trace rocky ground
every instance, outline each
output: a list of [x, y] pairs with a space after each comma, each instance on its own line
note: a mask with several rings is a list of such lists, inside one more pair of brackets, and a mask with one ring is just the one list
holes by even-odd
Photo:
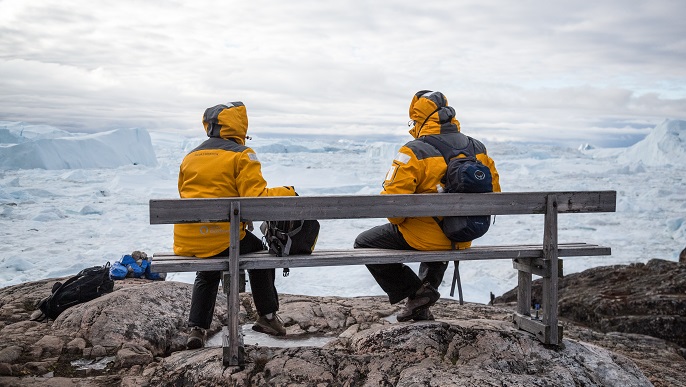
[[[527, 333], [516, 330], [509, 319], [515, 303], [509, 293], [497, 298], [494, 306], [475, 304], [460, 305], [455, 300], [441, 299], [433, 309], [435, 322], [396, 323], [392, 316], [399, 310], [381, 297], [338, 298], [289, 295], [281, 296], [281, 313], [292, 340], [321, 336], [332, 339], [322, 347], [309, 346], [273, 347], [258, 344], [246, 345], [246, 368], [222, 367], [220, 346], [191, 351], [183, 350], [191, 289], [190, 284], [129, 279], [116, 282], [115, 292], [83, 304], [74, 306], [49, 323], [28, 320], [38, 301], [48, 295], [55, 279], [26, 283], [0, 289], [0, 386], [263, 386], [468, 386], [481, 385], [514, 386], [686, 386], [686, 264], [657, 260], [644, 264], [595, 268], [560, 279], [560, 311], [565, 337], [560, 347], [543, 346]], [[217, 333], [225, 322], [226, 299], [219, 295], [212, 333]], [[242, 295], [242, 324], [256, 318], [249, 293]]]

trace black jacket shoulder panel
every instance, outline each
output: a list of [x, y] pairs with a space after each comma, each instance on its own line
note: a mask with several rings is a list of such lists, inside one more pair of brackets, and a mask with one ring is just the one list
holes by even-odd
[[[486, 153], [485, 146], [479, 141], [458, 132], [453, 133], [448, 133], [437, 135], [431, 135], [437, 138], [456, 149], [463, 149], [468, 147], [470, 138], [473, 141], [476, 154], [482, 153]], [[429, 157], [436, 157], [438, 156], [443, 157], [440, 152], [436, 148], [420, 139], [416, 139], [406, 144], [406, 146], [412, 150], [418, 159], [423, 159]]]
[[446, 143], [450, 144], [453, 148], [458, 149], [462, 149], [466, 148], [469, 144], [469, 137], [461, 133], [457, 132], [458, 133], [443, 134], [434, 136]]
[[411, 150], [415, 155], [418, 160], [421, 160], [432, 157], [442, 157], [440, 153], [437, 149], [430, 145], [420, 140], [412, 140], [404, 145]]
[[247, 149], [249, 149], [249, 147], [237, 143], [233, 141], [221, 138], [213, 138], [208, 139], [201, 144], [192, 151], [191, 152], [206, 150], [216, 149], [234, 152], [241, 153]]

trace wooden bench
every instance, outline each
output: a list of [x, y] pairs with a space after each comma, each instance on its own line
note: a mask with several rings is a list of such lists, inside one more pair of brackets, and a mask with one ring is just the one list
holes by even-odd
[[[464, 260], [512, 259], [514, 269], [518, 270], [518, 301], [513, 320], [518, 328], [534, 334], [542, 343], [558, 345], [563, 331], [558, 325], [557, 304], [557, 280], [561, 273], [561, 257], [611, 255], [611, 248], [587, 243], [558, 244], [558, 214], [571, 213], [614, 212], [616, 208], [616, 191], [579, 191], [575, 192], [518, 192], [470, 194], [374, 195], [363, 196], [279, 197], [190, 199], [150, 199], [150, 224], [161, 224], [216, 222], [231, 222], [230, 237], [231, 248], [229, 257], [203, 259], [177, 256], [171, 253], [155, 253], [150, 268], [156, 272], [222, 271], [222, 278], [228, 301], [228, 326], [223, 329], [223, 364], [229, 366], [242, 366], [244, 362], [243, 340], [238, 321], [239, 307], [239, 270], [416, 262], [453, 261], [457, 264]], [[353, 240], [350, 249], [330, 250], [317, 250], [311, 255], [276, 257], [263, 252], [238, 255], [239, 221], [266, 221], [302, 219], [340, 219], [484, 215], [503, 215], [544, 214], [543, 242], [539, 245], [512, 245], [478, 246], [463, 250], [433, 251], [407, 251], [376, 249], [352, 249]], [[531, 289], [532, 275], [542, 276], [543, 280], [543, 293], [541, 303], [541, 319], [531, 316]]]

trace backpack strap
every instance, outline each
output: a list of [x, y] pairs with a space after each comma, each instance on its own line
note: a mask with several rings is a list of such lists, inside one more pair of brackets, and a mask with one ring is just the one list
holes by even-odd
[[[471, 138], [467, 136], [468, 142], [467, 147], [460, 149], [456, 148], [435, 136], [424, 136], [418, 139], [434, 147], [443, 157], [447, 165], [449, 164], [451, 159], [461, 154], [465, 155], [468, 158], [476, 159], [475, 155], [476, 153], [475, 147]], [[443, 221], [434, 215], [433, 220], [443, 229]], [[456, 251], [457, 247], [456, 242], [451, 241], [451, 249]], [[464, 151], [468, 149], [468, 153]]]
[[424, 136], [418, 139], [436, 148], [443, 157], [447, 165], [451, 159], [461, 154], [465, 155], [468, 158], [476, 158], [476, 152], [474, 144], [471, 138], [467, 136], [468, 141], [468, 145], [464, 148], [458, 149], [449, 144], [438, 137], [434, 136]]

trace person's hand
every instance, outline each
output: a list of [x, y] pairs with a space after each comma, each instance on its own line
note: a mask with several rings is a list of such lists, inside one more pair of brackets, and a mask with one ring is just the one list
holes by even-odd
[[247, 231], [248, 230], [252, 232], [254, 230], [254, 226], [252, 221], [247, 221], [246, 224]]

